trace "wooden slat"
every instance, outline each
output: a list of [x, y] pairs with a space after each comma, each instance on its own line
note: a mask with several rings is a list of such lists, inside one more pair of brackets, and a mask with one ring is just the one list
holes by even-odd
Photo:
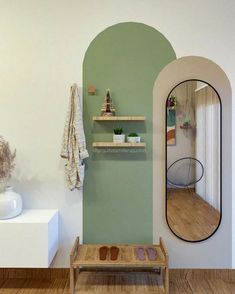
[[162, 253], [163, 253], [166, 260], [168, 263], [168, 254], [165, 246], [163, 241], [161, 237], [160, 236], [160, 240], [159, 244], [160, 242], [160, 246]]
[[74, 244], [72, 249], [70, 253], [70, 261], [72, 262], [76, 256], [78, 251], [79, 245], [79, 237], [77, 237]]
[[147, 144], [143, 142], [139, 143], [127, 143], [129, 142], [121, 143], [105, 142], [93, 142], [92, 146], [98, 148], [96, 147], [101, 148], [107, 147], [112, 148], [144, 148], [146, 145]]
[[75, 285], [76, 281], [76, 272], [73, 266], [74, 261], [76, 258], [78, 254], [79, 244], [79, 237], [77, 237], [74, 244], [72, 249], [70, 253], [70, 290], [71, 294], [75, 293], [74, 292]]
[[163, 241], [161, 237], [160, 238], [160, 247], [164, 255], [165, 259], [165, 263], [164, 278], [164, 282], [165, 290], [166, 294], [170, 293], [169, 292], [169, 267], [168, 269], [169, 261], [169, 257], [165, 246]]
[[93, 116], [93, 121], [145, 121], [146, 117], [144, 116]]
[[154, 293], [164, 293], [164, 290], [161, 284], [162, 282], [158, 275], [154, 273], [141, 273], [143, 272], [135, 273], [115, 272], [109, 271], [104, 272], [93, 272], [92, 274], [89, 272], [83, 272], [79, 275], [78, 280], [76, 287], [77, 293], [85, 293], [85, 291], [89, 291], [89, 293], [95, 293], [99, 292], [104, 293], [113, 293], [117, 294], [122, 293], [136, 293], [137, 290], [139, 294], [140, 293], [145, 293], [149, 291], [156, 291]]

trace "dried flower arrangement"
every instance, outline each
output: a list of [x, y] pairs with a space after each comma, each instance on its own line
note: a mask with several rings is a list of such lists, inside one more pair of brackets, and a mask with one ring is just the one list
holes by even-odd
[[9, 143], [3, 139], [4, 138], [0, 136], [0, 188], [1, 190], [5, 189], [7, 182], [11, 176], [11, 173], [14, 168], [14, 160], [16, 155], [16, 151], [15, 151], [12, 153], [9, 146]]

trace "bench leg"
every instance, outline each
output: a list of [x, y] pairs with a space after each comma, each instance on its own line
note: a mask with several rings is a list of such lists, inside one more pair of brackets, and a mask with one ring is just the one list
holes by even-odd
[[165, 290], [166, 294], [169, 294], [169, 269], [167, 266], [165, 269], [164, 282]]
[[75, 293], [75, 269], [72, 267], [70, 267], [70, 293], [73, 294]]

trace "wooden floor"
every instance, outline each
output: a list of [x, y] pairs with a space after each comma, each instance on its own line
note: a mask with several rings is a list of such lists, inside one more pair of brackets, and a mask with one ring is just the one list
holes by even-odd
[[[107, 272], [82, 272], [79, 277], [76, 287], [78, 294], [89, 294], [93, 293], [102, 294], [110, 293], [108, 294], [145, 293], [163, 293], [160, 291], [156, 292], [158, 281], [156, 273], [125, 273], [121, 272], [117, 273]], [[10, 279], [0, 280], [0, 294], [69, 294], [69, 280], [65, 278], [56, 278], [51, 280], [25, 279], [18, 278], [16, 279]], [[170, 280], [170, 294], [188, 294], [192, 293], [199, 294], [228, 294], [235, 293], [235, 283], [221, 280], [222, 279], [205, 279], [201, 278], [199, 279], [175, 278], [174, 280]]]
[[184, 239], [192, 241], [204, 239], [208, 237], [214, 232], [217, 227], [219, 223], [220, 217], [220, 213], [195, 193], [191, 191], [179, 189], [169, 189], [167, 200], [167, 217], [169, 225], [173, 232], [180, 237]]

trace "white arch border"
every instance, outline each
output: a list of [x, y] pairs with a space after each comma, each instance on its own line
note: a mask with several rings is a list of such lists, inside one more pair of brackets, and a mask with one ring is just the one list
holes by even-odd
[[[153, 241], [156, 243], [160, 236], [165, 240], [170, 256], [170, 267], [175, 268], [232, 268], [232, 92], [229, 80], [223, 70], [211, 60], [197, 56], [187, 56], [175, 60], [167, 65], [160, 73], [155, 82], [153, 90]], [[191, 243], [183, 241], [176, 237], [170, 230], [166, 222], [165, 213], [165, 102], [168, 95], [172, 88], [179, 83], [189, 79], [198, 79], [206, 81], [214, 87], [218, 92], [220, 96], [222, 104], [222, 220], [219, 228], [215, 234], [210, 238], [204, 241], [196, 243]]]

